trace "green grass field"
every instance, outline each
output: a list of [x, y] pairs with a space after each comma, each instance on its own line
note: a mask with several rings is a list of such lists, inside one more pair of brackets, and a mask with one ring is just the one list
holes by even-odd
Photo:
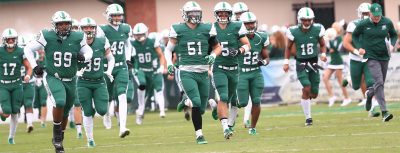
[[[381, 117], [377, 118], [367, 117], [367, 113], [363, 107], [359, 107], [354, 104], [343, 108], [336, 105], [332, 108], [328, 108], [326, 104], [312, 106], [314, 125], [310, 127], [304, 127], [304, 117], [300, 105], [276, 107], [263, 107], [257, 129], [259, 134], [255, 136], [250, 136], [242, 124], [243, 109], [240, 111], [233, 139], [224, 140], [220, 122], [212, 120], [209, 110], [203, 117], [203, 132], [206, 139], [209, 143], [205, 145], [196, 145], [192, 123], [184, 120], [183, 113], [172, 111], [167, 112], [167, 118], [162, 119], [158, 117], [158, 113], [147, 113], [142, 126], [135, 125], [135, 115], [128, 115], [128, 126], [132, 134], [124, 139], [118, 138], [118, 130], [115, 118], [113, 120], [113, 128], [109, 130], [104, 129], [101, 118], [96, 118], [94, 131], [96, 148], [86, 148], [86, 138], [76, 139], [76, 130], [68, 129], [65, 135], [64, 146], [67, 152], [105, 152], [109, 153], [126, 152], [363, 152], [399, 152], [400, 146], [400, 103], [390, 103], [388, 107], [394, 115], [394, 119], [386, 123], [381, 122]], [[51, 125], [49, 121], [46, 128], [40, 128], [39, 124], [35, 122], [35, 130], [30, 135], [25, 132], [26, 124], [19, 124], [15, 139], [16, 145], [7, 145], [8, 125], [0, 125], [0, 152], [54, 152], [51, 142]]]

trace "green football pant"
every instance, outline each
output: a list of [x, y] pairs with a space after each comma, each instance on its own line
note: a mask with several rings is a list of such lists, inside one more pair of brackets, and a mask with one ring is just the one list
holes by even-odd
[[320, 93], [319, 92], [319, 87], [320, 79], [319, 70], [314, 71], [307, 68], [301, 71], [296, 71], [297, 73], [297, 77], [303, 87], [310, 86], [311, 86], [311, 93], [316, 94]]
[[113, 85], [111, 81], [110, 80], [107, 75], [104, 75], [105, 80], [106, 84], [109, 97], [108, 99], [110, 100], [108, 101], [115, 100], [115, 94], [113, 89]]
[[369, 70], [366, 62], [363, 63], [363, 62], [352, 60], [350, 60], [350, 73], [352, 84], [352, 86], [354, 90], [358, 90], [360, 88], [362, 76], [364, 73], [364, 76], [367, 87], [369, 87], [373, 86], [374, 82], [374, 80]]
[[4, 114], [16, 114], [20, 112], [20, 108], [22, 103], [23, 97], [23, 89], [22, 82], [18, 82], [14, 83], [6, 84], [0, 83], [0, 103]]
[[[80, 78], [78, 81], [78, 97], [83, 109], [84, 115], [88, 117], [95, 115], [96, 112], [102, 116], [106, 114], [108, 109], [108, 105], [109, 97], [107, 90], [107, 86], [104, 79], [95, 81], [81, 80]], [[93, 108], [93, 104], [94, 102], [94, 106]]]
[[129, 77], [128, 72], [129, 71], [125, 68], [121, 68], [123, 69], [114, 70], [112, 75], [114, 76], [114, 81], [112, 83], [113, 91], [115, 95], [114, 99], [115, 98], [117, 99], [118, 96], [122, 94], [126, 94], [127, 90]]
[[239, 75], [239, 80], [237, 92], [238, 92], [239, 103], [238, 107], [246, 107], [248, 103], [249, 99], [249, 95], [251, 98], [253, 106], [254, 104], [258, 106], [261, 102], [261, 96], [263, 92], [264, 86], [264, 80], [260, 69], [248, 72], [241, 72]]
[[184, 90], [189, 99], [192, 101], [193, 107], [197, 107], [200, 108], [201, 114], [204, 114], [207, 105], [209, 93], [209, 81], [208, 72], [204, 72], [200, 73], [183, 71], [179, 71], [178, 74], [179, 77]]
[[33, 106], [33, 102], [35, 98], [35, 88], [34, 83], [23, 83], [23, 104], [25, 108], [25, 109], [30, 108], [34, 107]]
[[162, 82], [163, 78], [162, 74], [158, 74], [153, 72], [144, 72], [140, 70], [139, 69], [135, 77], [137, 77], [137, 79], [139, 82], [139, 86], [142, 85], [149, 89], [153, 89], [157, 91], [157, 92], [162, 90]]
[[133, 80], [131, 79], [128, 80], [127, 95], [127, 103], [129, 103], [133, 102], [134, 98], [134, 96], [133, 89], [134, 91]]
[[59, 79], [55, 77], [50, 75], [46, 75], [43, 79], [43, 83], [49, 95], [49, 100], [53, 103], [56, 108], [63, 108], [64, 110], [64, 118], [68, 118], [69, 112], [74, 103], [75, 98], [76, 94], [76, 78], [72, 78], [72, 80], [70, 81], [62, 81]]
[[47, 96], [47, 92], [44, 86], [44, 85], [39, 86], [41, 87], [35, 87], [36, 92], [35, 93], [35, 100], [34, 102], [35, 108], [40, 108], [42, 106], [46, 106], [47, 104], [46, 105]]
[[233, 97], [236, 92], [238, 81], [238, 70], [225, 70], [215, 67], [213, 69], [213, 83], [215, 88], [216, 88], [221, 101], [225, 103], [230, 103]]

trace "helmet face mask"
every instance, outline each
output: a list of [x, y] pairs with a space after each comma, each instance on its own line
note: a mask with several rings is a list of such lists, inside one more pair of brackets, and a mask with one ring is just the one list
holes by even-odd
[[257, 21], [253, 21], [255, 22], [248, 22], [244, 23], [245, 26], [247, 30], [248, 34], [254, 34], [257, 30]]
[[72, 30], [72, 26], [71, 22], [57, 22], [59, 23], [55, 23], [55, 29], [56, 33], [60, 36], [67, 36], [70, 32]]
[[123, 14], [114, 14], [110, 15], [109, 21], [111, 24], [116, 26], [122, 24], [123, 20]]
[[218, 23], [225, 24], [230, 23], [233, 12], [232, 14], [232, 8], [230, 4], [226, 2], [220, 2], [216, 4], [214, 8], [214, 16], [216, 19]]
[[4, 30], [2, 34], [3, 44], [8, 48], [15, 48], [17, 46], [18, 42], [18, 34], [15, 30], [11, 28], [8, 28]]

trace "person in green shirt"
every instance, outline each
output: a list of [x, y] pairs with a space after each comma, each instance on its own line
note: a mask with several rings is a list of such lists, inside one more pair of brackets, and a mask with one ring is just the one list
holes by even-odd
[[[202, 10], [199, 4], [193, 1], [187, 1], [182, 8], [182, 16], [185, 22], [172, 25], [170, 30], [169, 41], [165, 49], [165, 57], [168, 67], [168, 73], [170, 74], [174, 73], [175, 68], [172, 62], [172, 51], [176, 51], [179, 67], [178, 75], [180, 78], [180, 82], [188, 98], [192, 104], [192, 120], [196, 136], [196, 140], [197, 144], [204, 144], [208, 143], [205, 139], [202, 132], [202, 114], [204, 114], [209, 96], [209, 77], [208, 72], [210, 65], [214, 64], [216, 58], [221, 52], [221, 48], [218, 40], [216, 37], [217, 33], [213, 24], [209, 23], [201, 23], [202, 14]], [[177, 104], [180, 106], [183, 104]]]
[[[18, 33], [13, 28], [8, 28], [3, 31], [2, 36], [3, 44], [0, 45], [0, 108], [1, 106], [0, 113], [3, 119], [10, 116], [10, 128], [8, 140], [8, 144], [15, 144], [14, 139], [17, 127], [18, 121], [18, 116], [23, 100], [23, 87], [22, 83], [29, 83], [30, 78], [31, 80], [32, 71], [31, 67], [24, 54], [23, 48], [18, 46]], [[21, 78], [21, 67], [24, 66], [26, 70], [25, 75]]]
[[358, 50], [360, 55], [362, 55], [364, 59], [366, 59], [367, 65], [375, 82], [372, 86], [368, 86], [366, 93], [367, 98], [366, 105], [366, 109], [367, 111], [371, 110], [372, 97], [375, 95], [375, 97], [379, 104], [382, 112], [383, 121], [386, 122], [393, 118], [392, 114], [388, 112], [385, 99], [384, 92], [384, 84], [385, 80], [391, 53], [397, 40], [397, 35], [392, 22], [389, 18], [382, 16], [382, 9], [380, 5], [376, 3], [373, 3], [370, 8], [371, 13], [369, 19], [362, 20], [356, 27], [352, 35], [355, 46]]
[[[76, 74], [78, 70], [78, 62], [82, 62], [89, 61], [91, 58], [93, 53], [91, 48], [86, 44], [86, 37], [83, 32], [75, 31], [71, 31], [72, 24], [72, 20], [69, 14], [64, 11], [58, 11], [53, 15], [52, 20], [53, 28], [41, 30], [40, 34], [36, 41], [32, 41], [24, 48], [24, 52], [37, 77], [43, 77], [43, 83], [48, 93], [50, 101], [54, 104], [53, 113], [53, 137], [52, 141], [56, 152], [64, 152], [63, 142], [64, 138], [64, 131], [67, 124], [69, 111], [73, 105], [76, 95]], [[45, 52], [45, 59], [46, 67], [45, 71], [41, 65], [37, 65], [36, 61], [33, 55], [34, 51], [38, 50], [44, 48]]]
[[319, 73], [320, 66], [318, 66], [318, 43], [320, 46], [319, 48], [321, 53], [320, 60], [326, 62], [326, 50], [325, 41], [323, 38], [325, 31], [323, 25], [317, 23], [313, 23], [314, 19], [314, 13], [311, 9], [307, 7], [302, 7], [298, 12], [298, 23], [300, 24], [291, 27], [286, 31], [286, 35], [288, 38], [288, 44], [285, 51], [285, 57], [283, 69], [287, 73], [289, 69], [289, 59], [291, 55], [292, 46], [296, 48], [296, 69], [297, 77], [303, 87], [302, 92], [301, 100], [300, 102], [306, 119], [305, 124], [306, 126], [310, 126], [314, 123], [311, 117], [311, 99], [317, 98], [319, 91], [320, 76]]

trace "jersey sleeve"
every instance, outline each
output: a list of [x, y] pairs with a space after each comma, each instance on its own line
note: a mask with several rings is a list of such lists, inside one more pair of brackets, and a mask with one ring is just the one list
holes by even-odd
[[88, 45], [87, 44], [86, 40], [87, 38], [86, 34], [83, 34], [83, 37], [80, 43], [81, 47], [86, 46], [84, 45]]
[[177, 34], [174, 28], [174, 26], [171, 26], [169, 34], [169, 38], [177, 38]]
[[294, 37], [291, 31], [292, 28], [288, 29], [286, 32], [286, 36], [289, 40], [294, 41]]
[[105, 37], [103, 38], [105, 38], [105, 43], [104, 48], [106, 51], [109, 47], [110, 49], [110, 44], [108, 39]]
[[96, 31], [96, 36], [99, 37], [105, 37], [105, 34], [101, 27], [102, 26], [97, 26]]
[[44, 31], [40, 31], [40, 32], [37, 37], [37, 40], [36, 41], [44, 47], [45, 45], [46, 47], [47, 42], [44, 37], [43, 32]]
[[270, 43], [269, 36], [265, 35], [266, 39], [265, 37], [264, 46], [264, 47], [268, 46]]
[[215, 27], [214, 24], [211, 24], [211, 28], [209, 33], [210, 37], [218, 35], [217, 34], [217, 32]]
[[157, 40], [159, 39], [155, 39], [154, 46], [154, 48], [160, 47], [160, 41]]
[[346, 29], [346, 33], [347, 32], [351, 33], [355, 30], [356, 26], [354, 22], [350, 22], [347, 27]]
[[325, 34], [325, 29], [323, 25], [320, 25], [320, 29], [319, 36], [320, 38], [324, 36]]
[[239, 37], [242, 37], [246, 35], [247, 31], [247, 30], [244, 24], [242, 23], [244, 22], [241, 22], [239, 32], [238, 30]]

